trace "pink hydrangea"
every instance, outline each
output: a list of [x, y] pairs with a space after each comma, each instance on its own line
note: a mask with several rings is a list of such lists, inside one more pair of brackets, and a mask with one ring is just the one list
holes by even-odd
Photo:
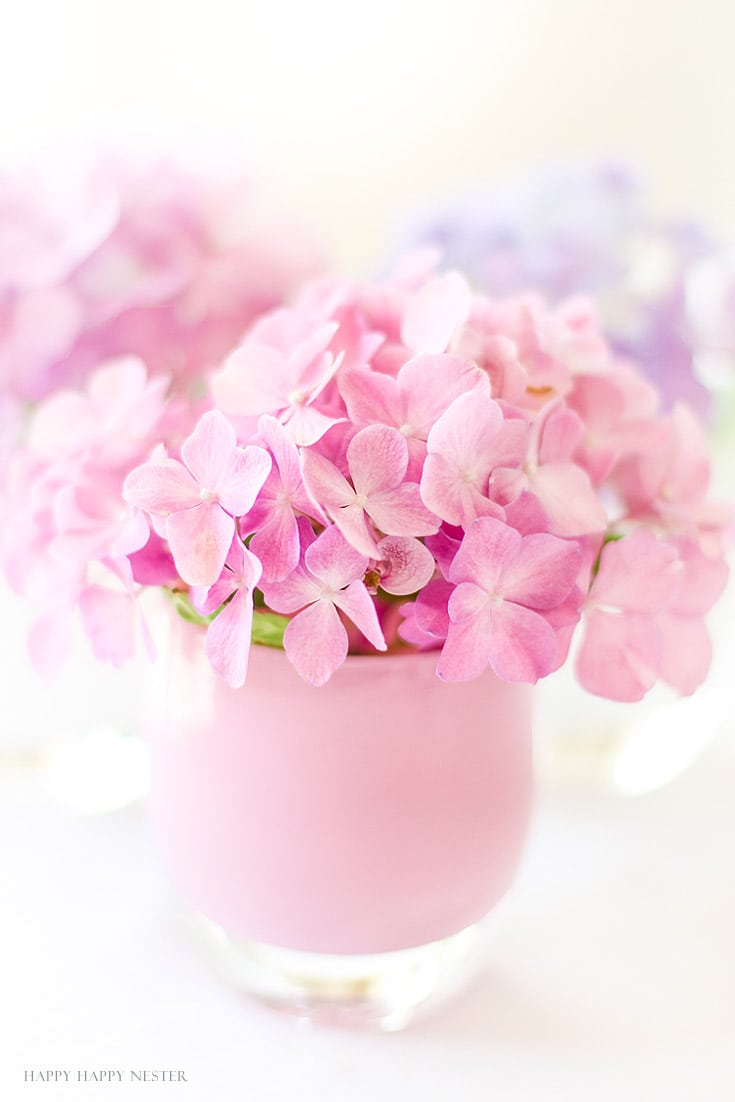
[[[47, 616], [78, 605], [97, 652], [115, 661], [126, 651], [134, 619], [126, 607], [124, 638], [104, 629], [121, 600], [132, 603], [145, 586], [163, 586], [200, 626], [213, 667], [233, 687], [245, 681], [251, 641], [280, 645], [300, 675], [315, 686], [327, 683], [350, 653], [435, 651], [438, 675], [449, 682], [478, 677], [488, 666], [502, 679], [534, 683], [566, 661], [574, 635], [581, 632], [576, 669], [585, 688], [621, 700], [638, 699], [660, 678], [687, 694], [705, 677], [710, 651], [703, 618], [726, 582], [724, 557], [733, 512], [709, 501], [707, 451], [695, 417], [683, 407], [662, 414], [653, 387], [606, 348], [590, 304], [578, 299], [550, 310], [534, 295], [499, 301], [473, 295], [459, 273], [437, 275], [422, 263], [407, 263], [391, 281], [363, 284], [331, 278], [307, 285], [291, 307], [264, 314], [212, 372], [201, 374], [201, 402], [181, 401], [132, 360], [94, 375], [84, 390], [50, 398], [37, 412], [29, 451], [14, 466], [14, 571], [21, 584], [45, 595]], [[115, 598], [96, 591], [100, 569], [116, 582]]]

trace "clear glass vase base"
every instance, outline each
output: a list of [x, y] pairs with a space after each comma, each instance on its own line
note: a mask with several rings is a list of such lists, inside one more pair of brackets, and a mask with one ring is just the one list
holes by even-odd
[[271, 1008], [320, 1025], [396, 1031], [437, 1008], [459, 992], [469, 978], [479, 942], [479, 925], [470, 926], [445, 939], [398, 951], [369, 955], [321, 954], [297, 951], [230, 937], [224, 929], [198, 913], [189, 917], [193, 933], [212, 963], [228, 984], [253, 996]]

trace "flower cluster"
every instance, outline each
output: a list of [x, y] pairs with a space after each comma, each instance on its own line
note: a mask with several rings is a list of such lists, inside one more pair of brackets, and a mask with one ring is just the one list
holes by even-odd
[[708, 385], [717, 386], [733, 378], [735, 364], [735, 260], [701, 226], [685, 221], [664, 221], [649, 214], [642, 185], [630, 167], [616, 162], [551, 164], [508, 185], [479, 188], [413, 216], [403, 229], [401, 247], [436, 246], [446, 262], [464, 270], [478, 287], [492, 295], [511, 295], [536, 287], [556, 303], [576, 293], [593, 294], [608, 337], [618, 354], [631, 357], [658, 386], [667, 409], [677, 399], [685, 400], [703, 415], [709, 411]]
[[221, 182], [164, 163], [124, 164], [109, 158], [89, 168], [53, 165], [0, 179], [0, 461], [6, 460], [20, 436], [24, 408], [64, 386], [77, 385], [100, 363], [114, 356], [135, 354], [143, 358], [150, 373], [167, 373], [188, 381], [220, 362], [257, 314], [280, 303], [307, 278], [322, 269], [322, 259], [301, 228], [266, 210], [256, 181]]
[[43, 661], [76, 604], [98, 655], [119, 661], [131, 651], [141, 589], [163, 585], [186, 617], [205, 626], [209, 661], [232, 687], [245, 682], [251, 641], [280, 645], [300, 675], [316, 686], [326, 683], [349, 654], [433, 649], [439, 677], [451, 682], [474, 678], [489, 666], [503, 679], [535, 683], [565, 662], [574, 632], [581, 631], [576, 672], [587, 690], [621, 700], [638, 700], [660, 678], [688, 694], [705, 675], [710, 648], [702, 619], [726, 583], [723, 544], [732, 515], [707, 500], [708, 464], [701, 428], [685, 405], [662, 414], [655, 390], [632, 365], [609, 351], [590, 308], [578, 299], [551, 309], [532, 296], [495, 300], [472, 294], [462, 275], [422, 270], [421, 262], [408, 263], [388, 281], [364, 285], [333, 279], [307, 283], [294, 305], [262, 315], [207, 382], [200, 406], [182, 400], [137, 360], [115, 361], [91, 375], [84, 391], [52, 396], [37, 412], [30, 448], [14, 465], [12, 487], [18, 503], [10, 567], [17, 585], [40, 596], [45, 608], [36, 641]]

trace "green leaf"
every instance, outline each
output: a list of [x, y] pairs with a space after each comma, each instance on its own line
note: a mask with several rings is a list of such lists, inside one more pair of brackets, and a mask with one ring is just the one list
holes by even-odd
[[208, 626], [216, 617], [221, 609], [217, 609], [213, 614], [207, 616], [203, 616], [198, 613], [193, 606], [187, 594], [181, 591], [173, 591], [166, 588], [164, 591], [171, 600], [176, 612], [187, 622], [200, 626]]
[[263, 612], [255, 610], [253, 617], [252, 638], [253, 643], [280, 649], [283, 649], [283, 637], [290, 618], [271, 612]]

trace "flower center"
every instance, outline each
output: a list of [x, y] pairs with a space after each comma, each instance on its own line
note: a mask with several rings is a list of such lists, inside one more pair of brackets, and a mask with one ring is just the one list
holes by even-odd
[[205, 487], [202, 487], [200, 491], [200, 498], [203, 503], [209, 504], [218, 502], [218, 495], [216, 491]]
[[288, 401], [291, 406], [300, 407], [306, 404], [308, 397], [308, 392], [303, 389], [297, 389], [292, 391], [287, 395]]

